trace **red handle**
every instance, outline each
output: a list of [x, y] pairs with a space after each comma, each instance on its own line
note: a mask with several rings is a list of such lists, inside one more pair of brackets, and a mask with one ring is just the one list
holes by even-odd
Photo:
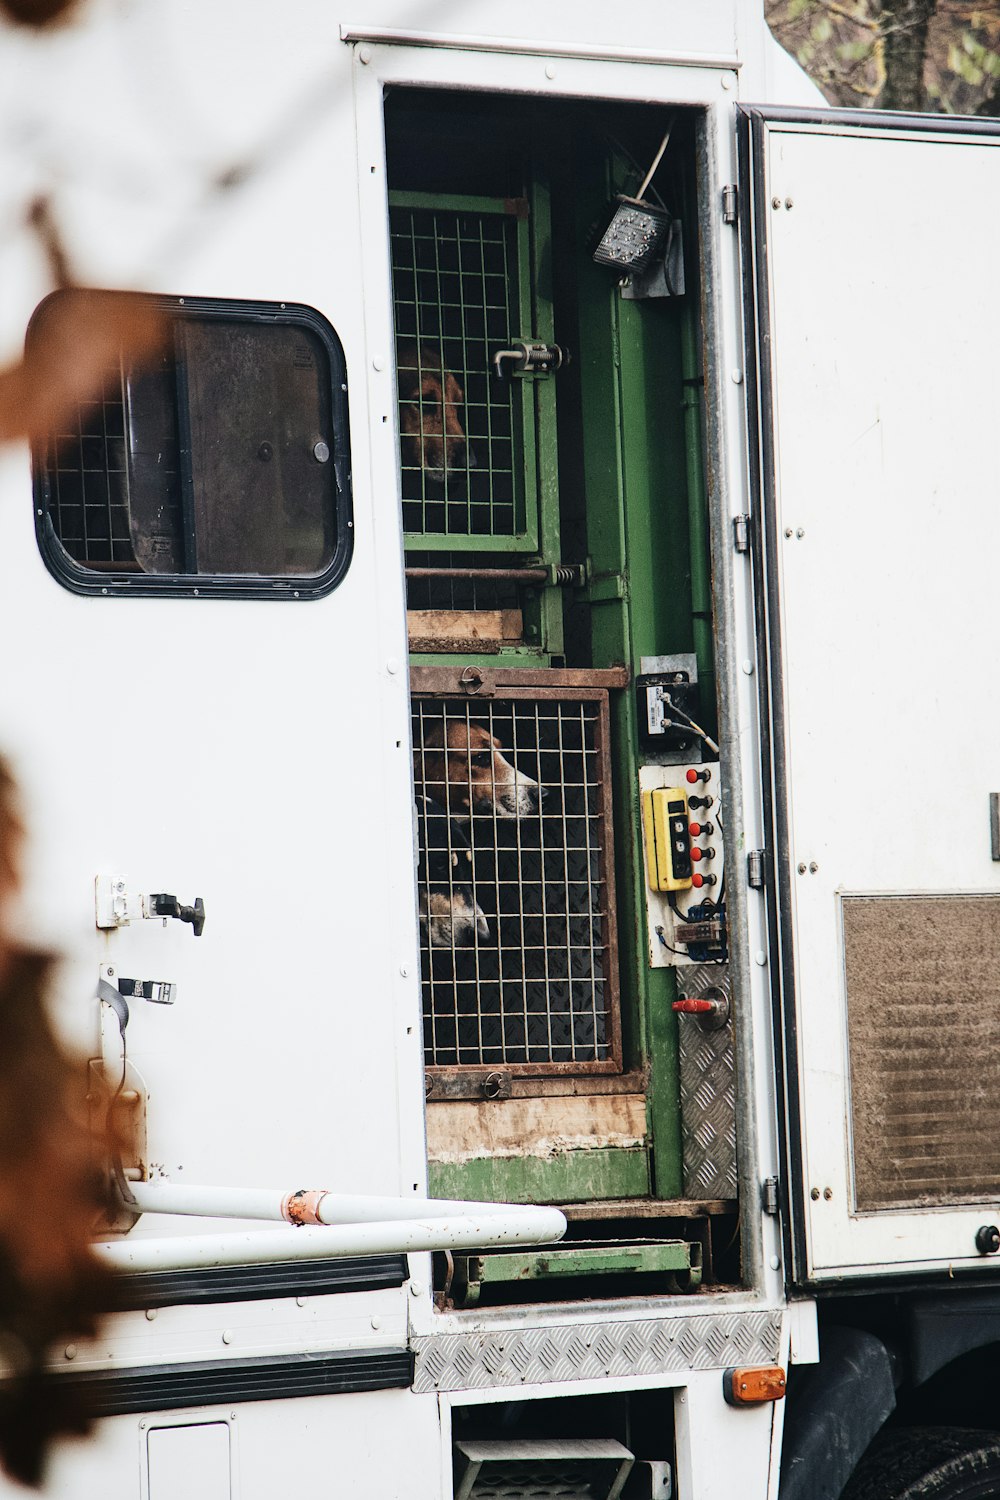
[[677, 1000], [672, 1003], [673, 1012], [692, 1014], [711, 1013], [717, 1009], [717, 1002], [713, 999], [689, 997]]

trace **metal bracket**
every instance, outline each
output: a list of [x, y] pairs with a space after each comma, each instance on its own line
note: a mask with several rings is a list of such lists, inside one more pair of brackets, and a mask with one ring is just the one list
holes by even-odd
[[468, 1069], [455, 1072], [438, 1072], [428, 1071], [425, 1075], [425, 1097], [428, 1102], [462, 1099], [487, 1100], [509, 1099], [512, 1094], [510, 1073], [493, 1070], [487, 1071]]

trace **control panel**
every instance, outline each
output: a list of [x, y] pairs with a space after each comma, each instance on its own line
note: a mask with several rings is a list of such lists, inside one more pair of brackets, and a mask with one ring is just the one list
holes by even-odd
[[639, 768], [639, 786], [643, 828], [649, 958], [652, 968], [725, 961], [728, 955], [725, 914], [724, 869], [719, 772], [718, 763], [702, 763], [684, 766], [656, 765]]

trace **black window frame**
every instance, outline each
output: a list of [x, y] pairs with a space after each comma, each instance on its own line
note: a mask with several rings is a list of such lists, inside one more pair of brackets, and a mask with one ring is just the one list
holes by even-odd
[[[301, 327], [318, 339], [328, 357], [334, 498], [335, 548], [330, 564], [319, 574], [157, 574], [91, 569], [73, 559], [58, 537], [51, 519], [52, 494], [47, 468], [47, 441], [43, 438], [32, 442], [33, 501], [36, 538], [44, 563], [58, 583], [73, 593], [94, 597], [149, 597], [313, 600], [327, 596], [344, 580], [353, 558], [354, 534], [347, 370], [343, 346], [334, 328], [320, 312], [306, 304], [122, 292], [113, 295], [141, 300], [168, 318], [252, 323]], [[29, 358], [43, 310], [64, 293], [56, 291], [45, 298], [34, 311], [25, 337]]]

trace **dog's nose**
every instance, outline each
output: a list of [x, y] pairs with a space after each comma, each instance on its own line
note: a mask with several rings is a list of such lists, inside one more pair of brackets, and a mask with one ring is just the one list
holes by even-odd
[[476, 931], [479, 938], [484, 941], [488, 941], [490, 937], [490, 928], [486, 917], [481, 908], [477, 907]]

